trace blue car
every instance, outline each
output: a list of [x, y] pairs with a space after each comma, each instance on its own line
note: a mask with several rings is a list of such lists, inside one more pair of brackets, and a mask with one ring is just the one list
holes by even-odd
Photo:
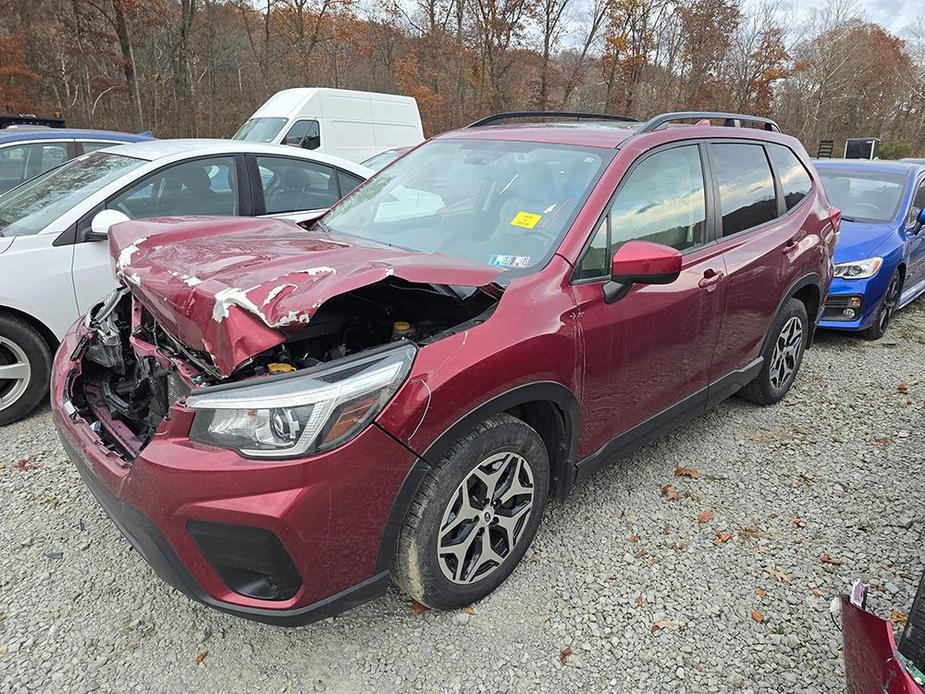
[[80, 130], [27, 125], [13, 125], [0, 129], [0, 194], [39, 174], [77, 156], [114, 145], [153, 139], [150, 134], [133, 135], [125, 133], [94, 130]]
[[819, 327], [838, 330], [856, 331], [871, 339], [882, 338], [895, 311], [911, 302], [925, 291], [925, 166], [917, 163], [857, 160], [818, 160], [815, 164], [830, 202], [841, 211], [842, 219], [835, 255], [836, 270]]

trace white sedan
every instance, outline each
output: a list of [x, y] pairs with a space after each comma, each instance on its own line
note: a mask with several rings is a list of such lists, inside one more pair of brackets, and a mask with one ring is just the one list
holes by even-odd
[[130, 219], [190, 215], [271, 216], [303, 221], [321, 216], [331, 205], [374, 173], [370, 169], [341, 158], [285, 146], [216, 140], [157, 140], [111, 147], [77, 158], [22, 184], [0, 197], [0, 426], [20, 419], [33, 410], [47, 394], [51, 356], [60, 338], [75, 319], [115, 288], [105, 237], [111, 225]]

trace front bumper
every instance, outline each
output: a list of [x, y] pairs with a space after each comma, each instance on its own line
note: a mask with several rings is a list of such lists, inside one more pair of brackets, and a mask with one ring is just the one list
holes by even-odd
[[[822, 317], [818, 323], [818, 327], [835, 330], [858, 331], [868, 328], [875, 320], [881, 297], [886, 288], [879, 276], [882, 272], [867, 280], [847, 280], [839, 278], [833, 278], [823, 310]], [[848, 299], [857, 299], [860, 306], [856, 317], [852, 319], [844, 319], [839, 315], [845, 308], [849, 308]]]
[[[74, 327], [64, 339], [55, 357], [51, 396], [54, 418], [62, 443], [90, 490], [126, 537], [163, 580], [194, 599], [221, 610], [249, 619], [290, 626], [316, 621], [382, 594], [388, 585], [388, 566], [380, 549], [389, 514], [404, 479], [418, 458], [374, 424], [342, 447], [310, 458], [277, 462], [259, 462], [240, 457], [236, 453], [192, 443], [187, 437], [192, 414], [176, 404], [154, 437], [134, 461], [128, 462], [105, 446], [88, 421], [72, 408], [68, 391], [71, 374], [79, 368], [79, 358], [71, 358], [83, 329]], [[227, 574], [190, 531], [200, 525], [250, 529], [276, 538], [297, 574], [296, 586], [279, 599], [263, 599], [227, 580]], [[241, 566], [252, 560], [242, 555]]]

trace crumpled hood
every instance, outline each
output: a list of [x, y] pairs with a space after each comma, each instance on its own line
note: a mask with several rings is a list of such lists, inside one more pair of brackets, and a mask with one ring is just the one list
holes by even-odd
[[834, 262], [838, 263], [865, 259], [874, 255], [878, 255], [877, 251], [888, 241], [892, 238], [898, 239], [895, 227], [897, 223], [885, 223], [855, 222], [843, 220], [840, 226], [839, 238], [834, 255]]
[[503, 269], [376, 244], [357, 238], [304, 230], [293, 223], [277, 219], [184, 217], [155, 219], [117, 224], [110, 232], [110, 250], [116, 270], [136, 296], [173, 336], [190, 348], [209, 353], [219, 373], [229, 376], [240, 363], [282, 342], [309, 321], [324, 301], [393, 276], [412, 282], [481, 287], [492, 282]]

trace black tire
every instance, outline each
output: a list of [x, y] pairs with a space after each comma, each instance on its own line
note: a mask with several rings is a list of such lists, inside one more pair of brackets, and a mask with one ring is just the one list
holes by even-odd
[[892, 276], [883, 297], [881, 299], [873, 324], [862, 332], [863, 337], [870, 340], [876, 340], [883, 337], [894, 314], [902, 292], [902, 279], [900, 271], [897, 269]]
[[[25, 322], [8, 315], [0, 315], [0, 367], [27, 362], [29, 371], [27, 383], [23, 384], [21, 380], [4, 379], [0, 381], [0, 426], [20, 420], [32, 412], [44, 399], [48, 394], [51, 363], [51, 350], [41, 335]], [[9, 404], [3, 401], [4, 397], [10, 399]]]
[[[546, 448], [536, 431], [519, 419], [506, 414], [498, 414], [482, 422], [454, 443], [443, 458], [425, 476], [404, 521], [392, 569], [393, 580], [408, 595], [426, 606], [437, 609], [452, 609], [468, 605], [486, 596], [507, 578], [521, 559], [536, 533], [547, 499], [549, 484], [549, 464]], [[500, 456], [497, 466], [516, 465], [525, 460], [528, 468], [516, 467], [514, 473], [521, 483], [532, 473], [532, 506], [522, 512], [529, 515], [517, 522], [513, 547], [509, 546], [511, 535], [493, 519], [482, 518], [485, 511], [516, 515], [516, 507], [509, 512], [502, 507], [490, 508], [490, 503], [476, 512], [471, 523], [462, 523], [452, 532], [444, 530], [441, 538], [445, 539], [460, 530], [465, 538], [453, 546], [462, 546], [472, 533], [471, 559], [459, 565], [452, 554], [442, 553], [438, 556], [438, 541], [444, 521], [449, 516], [451, 526], [456, 518], [463, 516], [462, 509], [454, 515], [450, 504], [461, 497], [463, 483], [483, 471], [487, 461]], [[486, 538], [494, 551], [507, 549], [500, 563], [483, 559], [475, 544]], [[471, 567], [469, 583], [457, 582], [447, 576], [446, 571], [458, 572], [463, 579], [466, 567]], [[496, 498], [502, 498], [512, 490], [513, 481], [502, 487], [505, 476], [501, 475]], [[515, 496], [509, 503], [521, 498], [522, 509], [526, 509], [526, 497]]]
[[[794, 298], [788, 298], [784, 303], [769, 330], [769, 339], [762, 353], [764, 360], [758, 376], [739, 391], [741, 397], [751, 402], [762, 405], [770, 405], [778, 402], [786, 395], [795, 379], [802, 361], [809, 334], [809, 326], [806, 308], [802, 302]], [[776, 349], [782, 351], [781, 357], [785, 360], [784, 369], [791, 369], [784, 376], [778, 368]], [[794, 319], [798, 322], [800, 333], [798, 343], [794, 334], [783, 332], [794, 326]], [[792, 337], [794, 344], [787, 342]]]

